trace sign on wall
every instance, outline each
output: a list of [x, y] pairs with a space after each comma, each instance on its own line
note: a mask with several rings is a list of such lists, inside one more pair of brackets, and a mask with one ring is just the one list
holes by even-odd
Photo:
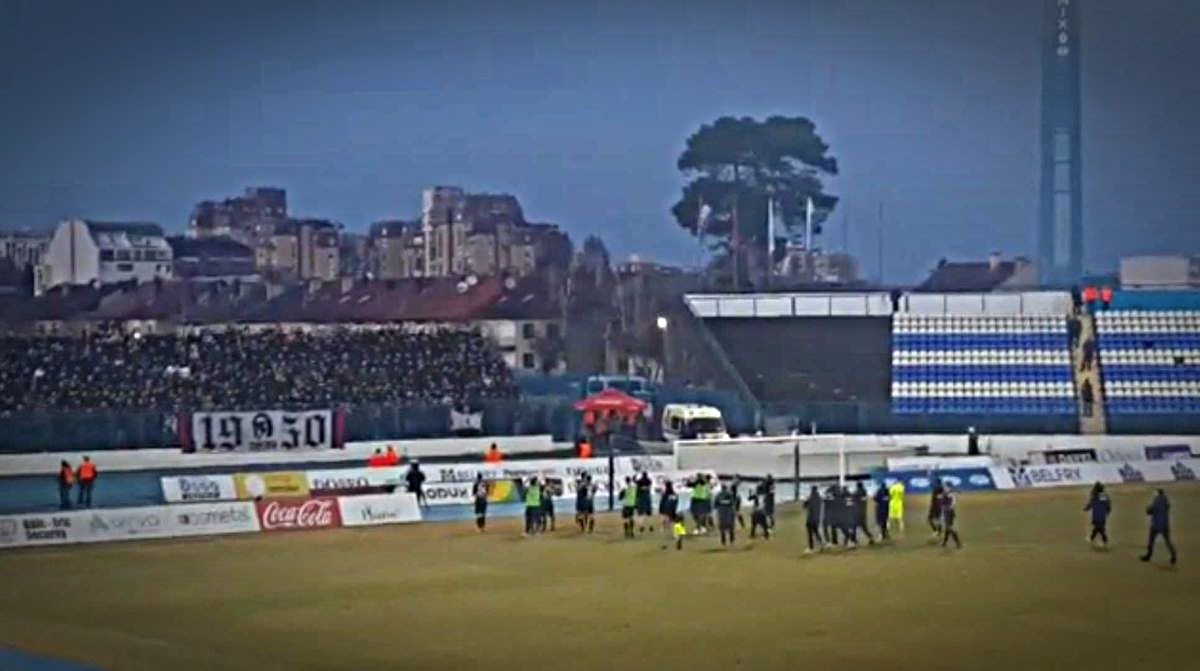
[[185, 452], [229, 452], [318, 450], [342, 447], [341, 416], [329, 410], [293, 411], [270, 410], [247, 412], [195, 412], [179, 423], [179, 438]]

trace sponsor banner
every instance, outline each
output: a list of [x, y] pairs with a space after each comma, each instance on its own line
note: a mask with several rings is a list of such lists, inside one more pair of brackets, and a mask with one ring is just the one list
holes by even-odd
[[1197, 480], [1197, 465], [1200, 461], [1196, 459], [1180, 460], [1173, 462], [1170, 469], [1174, 480], [1181, 481], [1193, 481]]
[[233, 475], [188, 475], [188, 476], [161, 477], [161, 485], [164, 498], [168, 503], [214, 501], [233, 500], [238, 498]]
[[1010, 473], [1015, 486], [1019, 488], [1033, 488], [1089, 485], [1095, 482], [1111, 483], [1120, 482], [1115, 466], [1111, 464], [1090, 463], [1084, 464], [1034, 465], [1011, 468]]
[[256, 532], [260, 530], [259, 520], [253, 503], [244, 501], [229, 501], [231, 502], [195, 504], [184, 506], [169, 506], [175, 535], [208, 535]]
[[309, 498], [278, 498], [256, 501], [255, 505], [262, 531], [283, 531], [306, 530], [325, 528], [333, 528], [341, 526], [340, 510], [337, 497], [311, 497]]
[[904, 484], [906, 493], [926, 493], [931, 491], [935, 477], [958, 491], [985, 491], [997, 489], [997, 485], [989, 468], [954, 468], [952, 469], [938, 469], [931, 471], [911, 471], [901, 472], [889, 471], [884, 479], [889, 485], [896, 481], [900, 481]]
[[11, 545], [36, 545], [83, 542], [87, 539], [86, 527], [80, 525], [79, 513], [65, 512], [53, 514], [32, 514], [13, 516], [0, 523], [0, 546], [5, 546], [3, 540], [5, 536], [12, 539]]
[[304, 472], [266, 472], [235, 474], [233, 478], [237, 500], [250, 500], [262, 498], [287, 497], [306, 497], [309, 493], [308, 480]]
[[[575, 478], [586, 473], [591, 475], [594, 480], [608, 480], [608, 460], [604, 458], [590, 459], [569, 459], [517, 461], [498, 464], [471, 463], [430, 464], [423, 467], [430, 482], [474, 482], [477, 474], [482, 473], [485, 480], [503, 480], [524, 479], [532, 476], [555, 477], [566, 480]], [[622, 456], [614, 459], [615, 476], [622, 480], [625, 476], [633, 476], [643, 471], [655, 473], [674, 469], [673, 460], [669, 457], [636, 457]]]
[[1062, 449], [1048, 450], [1042, 453], [1045, 464], [1049, 465], [1066, 464], [1085, 463], [1098, 462], [1098, 457], [1097, 453], [1094, 449], [1088, 448], [1075, 448], [1073, 449]]
[[421, 521], [421, 512], [414, 494], [395, 494], [337, 497], [337, 505], [342, 525], [346, 527], [416, 522]]
[[86, 541], [97, 541], [129, 540], [143, 538], [160, 538], [174, 535], [171, 515], [168, 506], [149, 506], [142, 507], [111, 509], [97, 509], [80, 512], [81, 517], [75, 524], [86, 525]]
[[1190, 446], [1186, 444], [1170, 444], [1166, 445], [1144, 446], [1145, 458], [1150, 461], [1163, 460], [1190, 459], [1192, 457]]
[[404, 477], [407, 471], [407, 467], [388, 467], [386, 468], [357, 468], [308, 471], [306, 475], [308, 489], [313, 495], [346, 494], [371, 492], [381, 493], [388, 487], [399, 487], [404, 485]]
[[341, 447], [334, 415], [331, 410], [296, 411], [267, 410], [250, 412], [195, 412], [181, 421], [180, 441], [186, 451], [209, 452], [230, 452], [320, 450]]

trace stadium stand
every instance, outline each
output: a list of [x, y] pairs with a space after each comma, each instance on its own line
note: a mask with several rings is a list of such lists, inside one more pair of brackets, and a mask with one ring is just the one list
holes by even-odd
[[473, 331], [451, 330], [408, 332], [396, 329], [358, 330], [338, 329], [305, 333], [237, 330], [196, 332], [188, 335], [90, 335], [78, 338], [38, 338], [12, 337], [0, 339], [0, 414], [33, 410], [172, 410], [302, 408], [361, 403], [443, 404], [512, 397], [517, 393], [508, 368], [483, 336]]
[[1122, 311], [1096, 313], [1098, 349], [1108, 414], [1115, 415], [1200, 414], [1200, 311]]
[[1076, 413], [1075, 392], [1065, 316], [963, 316], [896, 313], [893, 318], [892, 349], [892, 409], [898, 415], [947, 414], [1067, 415]]

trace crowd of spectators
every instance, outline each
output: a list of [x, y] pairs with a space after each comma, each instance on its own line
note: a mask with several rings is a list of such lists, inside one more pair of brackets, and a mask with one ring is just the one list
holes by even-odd
[[320, 333], [302, 333], [230, 331], [184, 335], [95, 334], [78, 338], [0, 338], [0, 413], [34, 410], [236, 410], [330, 408], [345, 404], [461, 404], [516, 395], [509, 368], [482, 335], [453, 329], [419, 334], [388, 330], [342, 330]]

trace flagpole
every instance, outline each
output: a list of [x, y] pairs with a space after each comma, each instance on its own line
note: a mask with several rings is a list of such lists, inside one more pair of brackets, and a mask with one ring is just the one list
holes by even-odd
[[775, 242], [775, 199], [768, 197], [767, 246], [768, 253], [766, 267], [766, 283], [768, 290], [772, 285]]
[[738, 230], [738, 198], [736, 192], [734, 193], [731, 221], [732, 223], [731, 246], [733, 258], [733, 289], [735, 293], [739, 291], [740, 287], [740, 261], [741, 245], [740, 234]]
[[811, 253], [813, 250], [813, 244], [812, 240], [813, 234], [813, 202], [811, 197], [806, 198], [805, 217], [805, 247], [807, 252]]

